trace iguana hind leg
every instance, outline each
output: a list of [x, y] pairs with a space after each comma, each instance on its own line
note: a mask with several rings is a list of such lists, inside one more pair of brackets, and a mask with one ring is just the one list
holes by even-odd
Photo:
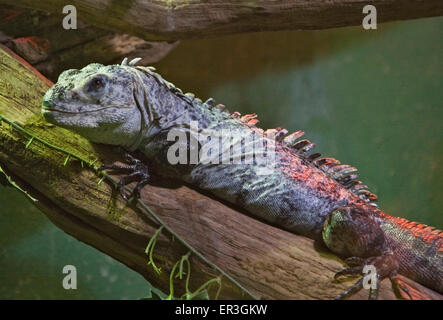
[[[146, 165], [141, 161], [135, 158], [131, 155], [129, 153], [125, 153], [125, 157], [129, 165], [117, 165], [113, 164], [107, 165], [105, 164], [99, 167], [98, 170], [102, 170], [109, 169], [114, 171], [118, 171], [128, 174], [122, 177], [118, 183], [117, 187], [123, 199], [127, 201], [132, 198], [134, 200], [139, 199], [141, 190], [149, 181], [150, 177], [147, 165]], [[138, 182], [134, 189], [132, 193], [128, 196], [126, 195], [124, 187], [128, 184], [134, 182]]]
[[336, 279], [343, 276], [354, 275], [358, 274], [364, 276], [344, 292], [336, 297], [336, 299], [343, 299], [348, 297], [362, 289], [365, 283], [365, 277], [370, 277], [367, 282], [370, 286], [369, 299], [377, 299], [380, 281], [387, 277], [392, 280], [399, 267], [397, 260], [394, 256], [386, 240], [385, 235], [376, 219], [352, 207], [344, 207], [333, 211], [325, 221], [322, 234], [323, 240], [329, 249], [338, 255], [347, 258], [345, 261], [350, 267], [339, 271], [335, 276]]
[[[376, 273], [375, 273], [371, 279], [371, 286], [369, 290], [369, 300], [377, 300], [381, 280], [385, 278], [389, 278], [393, 281], [393, 277], [396, 273], [398, 268], [398, 263], [389, 252], [385, 254], [365, 259], [358, 258], [358, 265], [355, 265], [356, 257], [352, 257], [345, 260], [349, 265], [354, 265], [354, 266], [342, 270], [336, 273], [334, 277], [336, 279], [343, 276], [354, 275], [358, 274], [363, 276], [352, 286], [342, 293], [335, 297], [335, 299], [344, 299], [361, 290], [364, 286], [364, 279], [363, 277], [368, 275], [365, 271], [365, 266], [373, 266]], [[372, 281], [375, 281], [375, 285], [372, 287]]]

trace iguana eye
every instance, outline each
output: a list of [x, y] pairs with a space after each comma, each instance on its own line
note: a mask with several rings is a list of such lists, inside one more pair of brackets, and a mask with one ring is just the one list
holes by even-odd
[[105, 83], [102, 77], [98, 77], [94, 78], [88, 83], [87, 88], [88, 91], [96, 92], [103, 88], [105, 85]]
[[95, 89], [98, 89], [102, 87], [103, 85], [103, 81], [100, 79], [94, 79], [92, 83], [92, 87]]

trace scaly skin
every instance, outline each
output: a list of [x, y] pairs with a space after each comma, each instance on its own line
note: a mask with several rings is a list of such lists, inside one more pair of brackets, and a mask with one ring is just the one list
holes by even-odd
[[[398, 272], [443, 294], [443, 233], [435, 229], [390, 216], [378, 209], [374, 203], [376, 196], [369, 192], [361, 182], [356, 180], [355, 169], [330, 158], [317, 159], [319, 154], [311, 155], [307, 154], [313, 145], [307, 139], [297, 143], [300, 131], [287, 136], [285, 129], [273, 129], [265, 131], [256, 127], [255, 115], [246, 115], [240, 118], [238, 113], [229, 114], [223, 111], [222, 105], [214, 106], [212, 99], [204, 103], [189, 94], [185, 94], [148, 68], [134, 66], [136, 60], [129, 63], [125, 60], [121, 65], [104, 66], [99, 64], [91, 64], [80, 70], [67, 70], [61, 74], [56, 84], [46, 93], [42, 106], [42, 114], [47, 121], [75, 131], [94, 142], [118, 145], [132, 151], [141, 151], [146, 157], [150, 166], [158, 175], [174, 178], [211, 193], [219, 198], [241, 207], [253, 215], [285, 229], [323, 242], [334, 253], [348, 260], [353, 267], [342, 271], [338, 275], [361, 274], [364, 265], [371, 264], [376, 266], [379, 280], [386, 277], [393, 279]], [[197, 121], [200, 130], [214, 134], [227, 130], [236, 131], [233, 146], [242, 146], [242, 138], [253, 132], [257, 143], [275, 146], [273, 161], [233, 164], [199, 162], [173, 165], [168, 160], [168, 152], [175, 142], [167, 137], [175, 130], [185, 132], [189, 136], [196, 137], [190, 121]], [[147, 181], [149, 175], [136, 163], [128, 177], [120, 185], [140, 179], [136, 194]], [[339, 298], [345, 297], [362, 288], [362, 278]], [[376, 298], [378, 290], [372, 290], [369, 298]], [[218, 157], [223, 153], [219, 150], [211, 155]], [[193, 148], [190, 143], [186, 145], [187, 152]], [[103, 168], [119, 169], [114, 165]], [[251, 145], [243, 141], [243, 147]]]

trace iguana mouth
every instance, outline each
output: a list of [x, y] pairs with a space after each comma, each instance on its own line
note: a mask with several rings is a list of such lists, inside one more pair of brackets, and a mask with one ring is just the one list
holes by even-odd
[[54, 108], [50, 108], [42, 106], [42, 112], [57, 112], [69, 114], [81, 114], [97, 112], [103, 110], [110, 108], [111, 107], [105, 107], [93, 110], [81, 111], [74, 112], [70, 111], [66, 111]]

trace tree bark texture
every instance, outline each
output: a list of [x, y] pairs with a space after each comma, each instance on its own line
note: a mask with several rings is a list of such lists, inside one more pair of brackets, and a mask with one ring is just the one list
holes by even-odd
[[[318, 0], [268, 0], [250, 1], [228, 0], [159, 0], [147, 1], [143, 0], [125, 1], [93, 0], [73, 0], [68, 3], [76, 7], [78, 18], [92, 26], [117, 32], [127, 33], [148, 40], [175, 40], [189, 38], [217, 36], [245, 32], [288, 30], [309, 30], [361, 25], [364, 16], [363, 7], [367, 5], [374, 5], [377, 10], [377, 19], [379, 23], [384, 22], [438, 16], [443, 15], [443, 3], [439, 0], [337, 0], [330, 1]], [[60, 14], [66, 3], [55, 0], [0, 0], [0, 4], [15, 5]]]

